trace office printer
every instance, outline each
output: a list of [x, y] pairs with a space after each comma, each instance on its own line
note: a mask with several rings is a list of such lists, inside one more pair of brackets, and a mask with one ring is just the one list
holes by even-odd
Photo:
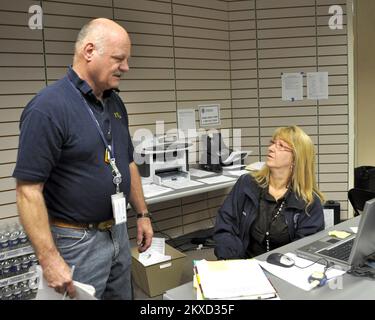
[[231, 169], [240, 170], [245, 168], [244, 161], [250, 152], [248, 151], [235, 151], [227, 146], [223, 140], [221, 133], [216, 133], [206, 134], [201, 136], [200, 146], [201, 150], [200, 164], [200, 168], [207, 171], [221, 172], [225, 169]]
[[159, 185], [166, 184], [174, 181], [180, 183], [187, 180], [190, 180], [190, 176], [188, 162], [188, 149], [192, 145], [184, 141], [165, 139], [167, 137], [155, 138], [146, 140], [138, 144], [135, 140], [135, 152], [138, 153], [137, 159], [142, 159], [141, 163], [136, 161], [143, 183], [155, 183]]

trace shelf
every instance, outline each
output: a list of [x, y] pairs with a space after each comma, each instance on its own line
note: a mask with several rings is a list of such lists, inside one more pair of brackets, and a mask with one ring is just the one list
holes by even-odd
[[28, 254], [34, 253], [34, 251], [30, 244], [26, 246], [0, 252], [0, 261], [16, 257]]
[[19, 282], [35, 278], [37, 278], [38, 275], [36, 270], [32, 271], [29, 271], [26, 273], [21, 274], [13, 276], [3, 279], [0, 280], [0, 287], [8, 286]]

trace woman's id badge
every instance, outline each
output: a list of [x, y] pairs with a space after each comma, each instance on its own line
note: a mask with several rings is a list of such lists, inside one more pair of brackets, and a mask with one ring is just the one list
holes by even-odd
[[121, 191], [121, 193], [118, 193], [111, 195], [112, 206], [113, 214], [116, 226], [118, 224], [119, 224], [123, 223], [127, 221], [127, 215], [126, 200], [124, 195]]

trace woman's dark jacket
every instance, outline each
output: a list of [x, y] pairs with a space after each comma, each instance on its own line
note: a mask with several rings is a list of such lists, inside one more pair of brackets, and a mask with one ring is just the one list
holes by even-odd
[[[218, 259], [237, 259], [246, 258], [246, 251], [249, 245], [250, 227], [258, 214], [259, 200], [261, 188], [251, 175], [245, 174], [240, 177], [219, 210], [217, 214], [214, 234], [215, 246], [215, 254]], [[300, 198], [298, 198], [294, 192], [291, 192], [286, 201], [283, 213], [288, 229], [291, 241], [313, 234], [324, 229], [324, 219], [323, 210], [320, 199], [314, 194], [314, 201], [308, 208], [306, 214], [306, 202]]]

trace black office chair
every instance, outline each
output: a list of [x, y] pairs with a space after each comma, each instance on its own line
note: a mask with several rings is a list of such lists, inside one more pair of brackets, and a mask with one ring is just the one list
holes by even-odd
[[374, 198], [375, 198], [375, 192], [373, 191], [356, 188], [355, 188], [348, 190], [348, 198], [355, 212], [354, 216], [357, 216], [363, 211], [366, 201], [370, 200]]

